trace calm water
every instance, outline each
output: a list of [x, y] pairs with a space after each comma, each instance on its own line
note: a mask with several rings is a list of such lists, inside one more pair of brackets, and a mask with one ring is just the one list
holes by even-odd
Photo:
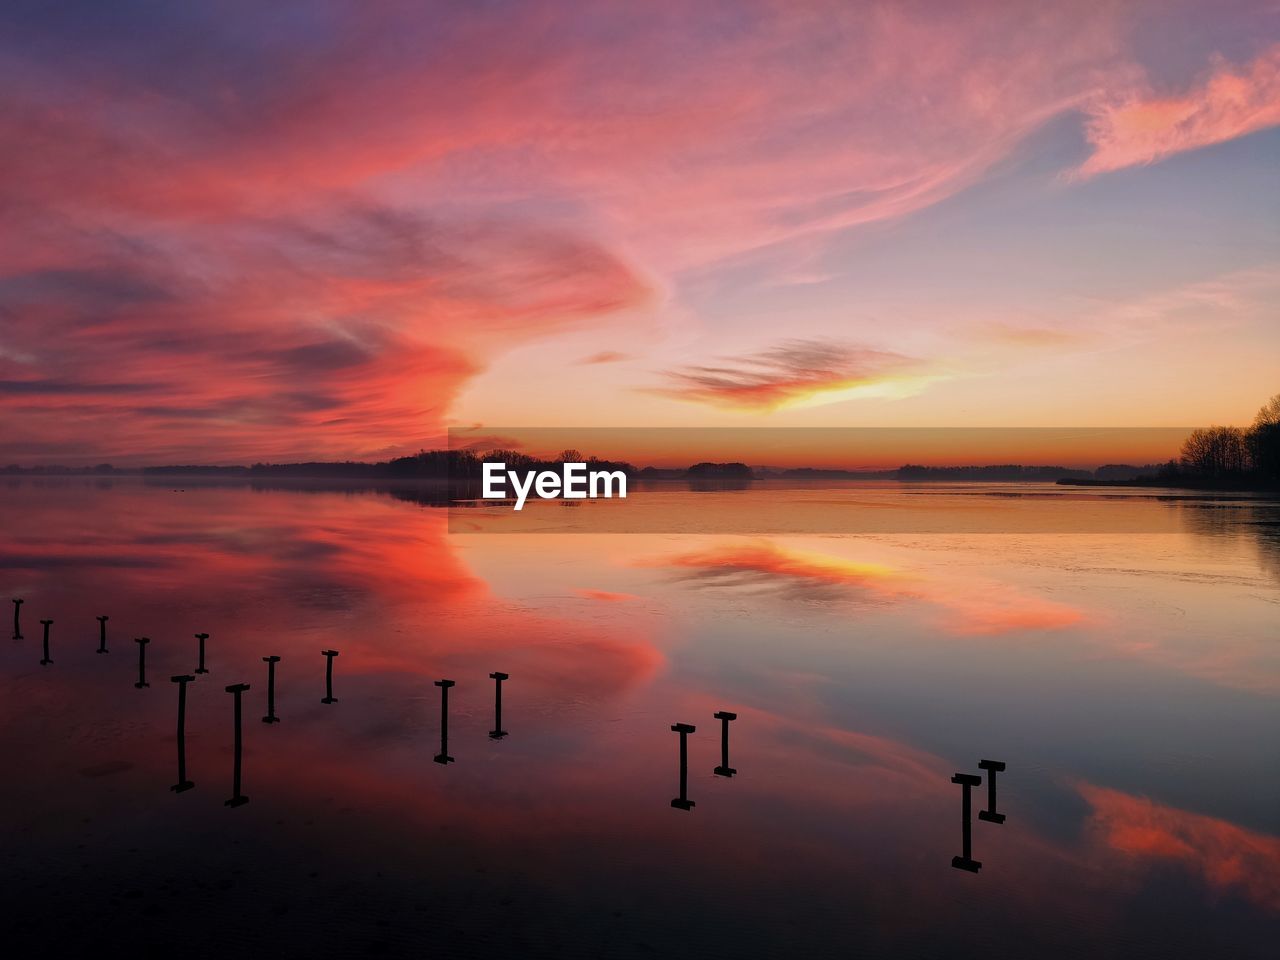
[[[439, 509], [411, 491], [26, 480], [0, 485], [0, 625], [22, 596], [22, 640], [2, 640], [6, 943], [92, 949], [163, 944], [191, 955], [329, 954], [581, 956], [1273, 956], [1280, 900], [1280, 506], [1260, 499], [1124, 496], [1041, 487], [873, 487], [834, 484], [792, 489], [638, 491], [625, 506]], [[951, 866], [962, 845], [959, 773], [979, 774], [983, 757], [1007, 763], [997, 782], [1002, 825], [979, 820], [988, 784], [973, 792], [973, 874]], [[207, 673], [188, 688], [187, 761], [195, 789], [175, 795], [175, 683], [196, 666], [196, 632], [208, 632]], [[232, 789], [232, 699], [225, 686], [248, 681], [244, 702], [244, 807], [225, 808]], [[689, 723], [688, 812], [670, 806], [678, 788], [678, 722]], [[448, 752], [457, 762], [441, 766], [440, 678], [451, 678]], [[720, 759], [719, 709], [732, 711], [729, 779], [712, 775]], [[275, 725], [264, 724], [267, 655], [278, 655]], [[505, 671], [502, 740], [493, 740], [494, 671]], [[334, 648], [334, 704], [322, 705], [326, 648]], [[41, 618], [51, 618], [51, 665], [41, 667]], [[148, 688], [138, 689], [138, 636], [146, 635]], [[108, 614], [108, 655], [96, 655], [99, 614]]]

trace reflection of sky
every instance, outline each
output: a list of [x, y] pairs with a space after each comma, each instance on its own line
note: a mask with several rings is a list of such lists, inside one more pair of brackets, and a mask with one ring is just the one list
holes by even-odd
[[[241, 841], [256, 879], [235, 881], [306, 916], [325, 897], [395, 899], [426, 883], [425, 923], [447, 902], [482, 926], [505, 895], [532, 931], [562, 920], [588, 942], [607, 942], [608, 928], [669, 943], [704, 943], [703, 910], [755, 945], [824, 939], [869, 923], [871, 943], [924, 943], [943, 932], [988, 943], [987, 922], [1061, 943], [1068, 915], [1077, 946], [1144, 929], [1154, 905], [1178, 917], [1156, 935], [1235, 943], [1247, 955], [1278, 907], [1274, 748], [1276, 667], [1267, 647], [1278, 586], [1238, 527], [1142, 537], [927, 537], [447, 536], [443, 512], [376, 495], [115, 484], [106, 490], [78, 483], [8, 485], [0, 580], [5, 596], [24, 595], [25, 641], [3, 645], [5, 751], [19, 776], [3, 802], [26, 860], [17, 876], [34, 884], [85, 843], [85, 880], [109, 864], [149, 890], [174, 870], [165, 851], [176, 831], [202, 838], [180, 848], [213, 877], [234, 871], [218, 848]], [[975, 823], [975, 853], [986, 865], [975, 887], [947, 865], [958, 844], [956, 772], [985, 755], [1010, 763], [1000, 787], [1005, 827]], [[171, 798], [173, 692], [167, 676], [194, 667], [194, 631], [208, 631], [211, 676], [190, 687], [190, 794]], [[221, 686], [246, 679], [246, 809], [227, 814], [229, 698]], [[676, 720], [699, 725], [690, 745], [692, 814], [673, 811]], [[449, 769], [430, 763], [439, 738], [437, 677], [452, 677]], [[718, 755], [717, 709], [738, 711], [731, 737], [732, 783], [709, 776]], [[261, 725], [265, 653], [279, 653], [278, 728]], [[491, 743], [492, 670], [507, 670], [503, 743]], [[150, 691], [134, 691], [135, 635], [149, 634]], [[335, 707], [321, 707], [324, 647], [337, 647]], [[39, 618], [53, 615], [53, 668], [37, 667]], [[99, 612], [109, 613], [110, 657], [93, 657]], [[458, 884], [439, 881], [445, 850]], [[214, 913], [245, 894], [213, 895]], [[334, 874], [360, 881], [342, 894]]]

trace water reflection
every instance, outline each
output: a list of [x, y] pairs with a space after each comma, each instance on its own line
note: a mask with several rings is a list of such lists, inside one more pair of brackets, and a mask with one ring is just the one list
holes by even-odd
[[197, 666], [193, 672], [198, 675], [206, 674], [210, 671], [206, 668], [205, 661], [205, 643], [209, 636], [209, 633], [197, 633], [194, 635], [198, 642], [198, 662]]
[[685, 723], [677, 723], [671, 726], [671, 730], [679, 735], [679, 795], [670, 802], [672, 807], [687, 811], [692, 809], [696, 804], [687, 797], [688, 773], [688, 735], [696, 732], [696, 726]]
[[324, 704], [332, 704], [337, 702], [337, 698], [333, 694], [333, 659], [339, 655], [337, 650], [328, 649], [321, 651], [322, 655], [326, 658], [325, 675], [325, 686], [326, 694], [320, 701]]
[[975, 873], [980, 871], [983, 863], [972, 858], [972, 840], [971, 795], [973, 789], [981, 784], [982, 779], [979, 775], [956, 773], [951, 779], [952, 783], [960, 785], [962, 790], [961, 813], [962, 841], [962, 853], [952, 858], [952, 867]]
[[280, 719], [275, 712], [275, 686], [276, 664], [281, 661], [281, 656], [272, 655], [261, 658], [267, 665], [267, 712], [262, 718], [263, 723], [278, 723]]
[[169, 679], [178, 686], [176, 737], [177, 749], [177, 779], [170, 789], [174, 792], [185, 792], [196, 785], [187, 778], [186, 755], [186, 718], [187, 684], [195, 681], [194, 675], [175, 675]]
[[138, 679], [134, 684], [135, 688], [141, 689], [151, 686], [146, 679], [146, 650], [151, 641], [149, 637], [135, 637], [135, 642], [138, 646], [139, 657], [138, 662]]
[[435, 681], [435, 686], [439, 688], [441, 693], [440, 749], [433, 759], [437, 763], [444, 765], [452, 762], [456, 759], [448, 754], [448, 720], [449, 716], [448, 701], [449, 689], [455, 685], [454, 680], [442, 679]]
[[53, 622], [51, 619], [44, 619], [40, 621], [43, 628], [43, 643], [42, 641], [43, 655], [39, 665], [45, 666], [53, 663], [50, 654], [50, 627]]
[[502, 672], [492, 672], [488, 676], [495, 681], [495, 692], [494, 725], [489, 734], [490, 739], [499, 740], [505, 738], [509, 733], [502, 727], [502, 682], [509, 679], [509, 675]]
[[999, 761], [984, 760], [979, 761], [978, 767], [986, 772], [988, 788], [987, 797], [987, 807], [978, 813], [979, 819], [996, 824], [1003, 824], [1007, 816], [997, 811], [997, 774], [1006, 770], [1006, 763]]
[[[134, 664], [90, 655], [92, 644], [60, 642], [59, 671], [38, 671], [32, 639], [1, 650], [0, 740], [17, 777], [0, 804], [13, 838], [1, 893], [16, 919], [12, 942], [22, 950], [61, 918], [36, 893], [55, 881], [99, 939], [185, 937], [179, 904], [200, 899], [214, 928], [248, 922], [259, 947], [286, 955], [333, 950], [321, 934], [339, 913], [361, 948], [431, 941], [462, 954], [479, 928], [491, 953], [526, 954], [534, 941], [555, 955], [826, 954], [837, 941], [876, 955], [933, 954], [943, 936], [959, 955], [1077, 956], [1137, 942], [1166, 955], [1266, 956], [1279, 904], [1276, 611], [1280, 592], [1256, 523], [1185, 522], [1182, 532], [1147, 536], [672, 537], [664, 535], [448, 536], [442, 512], [385, 495], [193, 487], [171, 498], [120, 481], [108, 489], [16, 486], [7, 501], [0, 584], [66, 625], [92, 625], [107, 597], [122, 636], [155, 636], [138, 663], [181, 678], [191, 666], [187, 637], [199, 628], [217, 637], [209, 675], [185, 686], [185, 756], [193, 771], [235, 771], [245, 763], [255, 801], [230, 816], [219, 791], [194, 790], [164, 802], [173, 774], [174, 701], [167, 697], [117, 695]], [[977, 748], [1017, 775], [979, 764], [988, 794], [971, 827], [979, 881], [945, 865], [956, 851], [954, 771], [973, 775]], [[674, 717], [701, 720], [687, 733], [684, 798], [714, 817], [671, 814]], [[256, 724], [236, 749], [225, 686], [287, 724]], [[343, 711], [320, 706], [320, 650], [342, 650]], [[262, 669], [264, 640], [291, 665], [281, 686], [231, 683]], [[444, 777], [421, 757], [438, 732], [467, 751]], [[716, 774], [728, 765], [726, 704], [733, 706], [735, 779]], [[519, 737], [499, 745], [504, 709], [519, 717]], [[440, 696], [440, 731], [428, 678], [458, 677]], [[759, 510], [756, 490], [726, 493]]]
[[730, 722], [737, 719], [737, 714], [729, 711], [718, 711], [712, 716], [721, 721], [721, 763], [714, 768], [713, 773], [718, 776], [727, 777], [733, 777], [738, 771], [729, 765], [729, 726]]
[[232, 796], [223, 803], [227, 807], [238, 807], [247, 803], [249, 798], [242, 793], [242, 756], [243, 752], [242, 729], [242, 694], [250, 689], [250, 685], [246, 683], [238, 683], [226, 686], [225, 691], [233, 695], [233, 728], [234, 732]]

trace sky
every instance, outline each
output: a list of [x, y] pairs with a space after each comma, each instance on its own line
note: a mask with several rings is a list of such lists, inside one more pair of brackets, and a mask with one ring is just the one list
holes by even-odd
[[1125, 2], [598, 2], [14, 3], [0, 11], [0, 463], [231, 463], [264, 460], [383, 458], [443, 444], [446, 431], [528, 426], [653, 427], [1174, 427], [1249, 422], [1280, 381], [1280, 2]]

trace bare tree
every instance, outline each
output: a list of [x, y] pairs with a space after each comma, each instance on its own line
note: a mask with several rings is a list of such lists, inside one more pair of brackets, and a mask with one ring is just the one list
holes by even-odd
[[1183, 467], [1190, 472], [1209, 477], [1222, 477], [1246, 472], [1250, 466], [1249, 446], [1244, 432], [1240, 428], [1225, 426], [1212, 426], [1194, 430], [1184, 442], [1180, 458]]
[[1255, 428], [1280, 425], [1280, 392], [1270, 398], [1258, 411], [1253, 424]]
[[1273, 484], [1280, 483], [1280, 394], [1276, 394], [1265, 404], [1261, 407], [1248, 434], [1248, 444], [1253, 468], [1257, 475], [1265, 482]]

